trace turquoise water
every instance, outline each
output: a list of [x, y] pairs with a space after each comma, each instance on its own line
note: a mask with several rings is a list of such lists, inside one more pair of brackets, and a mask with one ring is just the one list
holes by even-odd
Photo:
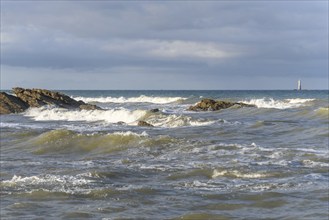
[[[60, 109], [52, 106], [28, 110], [20, 114], [1, 115], [1, 179], [1, 219], [41, 218], [54, 219], [79, 219], [83, 218], [98, 219], [328, 219], [329, 157], [328, 141], [329, 133], [328, 91], [61, 91], [71, 97], [102, 106], [106, 111], [81, 111]], [[185, 110], [203, 98], [210, 98], [254, 104], [256, 108], [234, 108], [213, 112], [193, 112]], [[155, 126], [150, 128], [136, 126], [139, 120], [143, 120]], [[154, 113], [148, 111], [156, 108], [161, 111]]]

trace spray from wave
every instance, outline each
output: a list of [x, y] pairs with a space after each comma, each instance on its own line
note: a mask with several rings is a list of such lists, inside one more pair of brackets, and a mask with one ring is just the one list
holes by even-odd
[[130, 110], [122, 108], [103, 110], [70, 110], [47, 106], [49, 107], [36, 108], [32, 108], [27, 110], [24, 114], [27, 117], [33, 118], [36, 121], [75, 121], [98, 122], [103, 122], [111, 124], [116, 123], [135, 126], [139, 120], [144, 120], [149, 123], [157, 127], [171, 127], [194, 126], [205, 126], [210, 125], [215, 123], [216, 121], [207, 120], [198, 118], [199, 119], [195, 119], [189, 116], [184, 115], [168, 114], [162, 114], [152, 113], [146, 110]]
[[40, 108], [32, 108], [27, 110], [24, 115], [32, 118], [37, 121], [84, 121], [91, 122], [102, 121], [106, 122], [111, 123], [123, 122], [128, 124], [136, 121], [145, 116], [147, 111], [143, 110], [137, 110], [131, 111], [127, 109], [122, 108], [106, 110], [80, 110], [82, 111], [74, 110], [69, 110], [60, 108], [48, 107], [44, 107]]
[[138, 97], [132, 97], [128, 98], [124, 97], [72, 97], [77, 100], [81, 100], [88, 103], [145, 103], [164, 104], [171, 103], [186, 100], [186, 98], [180, 97], [155, 97], [142, 95]]
[[243, 103], [248, 104], [255, 105], [259, 108], [267, 108], [282, 109], [297, 108], [305, 106], [311, 102], [315, 100], [316, 99], [304, 99], [298, 98], [294, 99], [290, 99], [276, 100], [272, 98], [263, 98], [259, 99], [255, 99], [240, 101]]

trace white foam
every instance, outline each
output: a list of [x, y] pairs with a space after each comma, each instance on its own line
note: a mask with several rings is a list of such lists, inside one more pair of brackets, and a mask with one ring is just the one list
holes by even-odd
[[173, 114], [171, 115], [154, 115], [147, 119], [147, 122], [157, 127], [174, 127], [193, 126], [205, 126], [210, 125], [215, 123], [217, 121], [208, 121], [200, 119], [194, 119], [191, 117], [183, 115], [179, 115]]
[[255, 105], [259, 108], [268, 108], [281, 109], [296, 108], [304, 106], [309, 102], [316, 100], [314, 99], [299, 99], [301, 98], [292, 99], [276, 100], [272, 98], [262, 98], [260, 99], [254, 99], [241, 101], [241, 102], [246, 104]]
[[0, 127], [1, 127], [5, 128], [3, 127], [15, 128], [20, 126], [20, 124], [18, 123], [12, 123], [0, 122]]
[[292, 104], [301, 104], [313, 101], [316, 99], [305, 99], [297, 98], [295, 99], [284, 99], [287, 101]]
[[87, 122], [104, 121], [110, 123], [116, 123], [121, 121], [129, 124], [134, 122], [146, 115], [147, 111], [141, 110], [137, 110], [131, 111], [127, 109], [122, 108], [118, 109], [100, 110], [70, 110], [59, 108], [49, 108], [45, 107], [43, 108], [32, 108], [27, 110], [24, 114], [25, 116], [30, 117], [37, 121], [89, 121]]
[[138, 97], [132, 97], [128, 98], [124, 97], [71, 97], [77, 100], [81, 100], [88, 103], [94, 102], [103, 103], [146, 103], [165, 104], [175, 102], [183, 100], [186, 100], [186, 98], [180, 97], [155, 97], [142, 95]]
[[215, 169], [213, 172], [212, 178], [215, 178], [219, 176], [231, 176], [239, 178], [244, 178], [248, 179], [257, 178], [262, 178], [267, 177], [267, 175], [262, 173], [242, 173], [236, 170], [230, 171], [225, 170], [221, 171], [219, 171]]
[[3, 184], [8, 185], [42, 185], [40, 184], [46, 185], [50, 185], [65, 184], [69, 183], [72, 185], [76, 186], [81, 185], [85, 185], [94, 181], [88, 180], [84, 178], [82, 178], [78, 176], [73, 176], [63, 175], [65, 176], [54, 175], [46, 174], [48, 175], [41, 176], [37, 176], [23, 177], [14, 175], [11, 180], [2, 181]]
[[36, 129], [43, 128], [42, 126], [34, 125], [30, 125], [24, 124], [14, 123], [0, 122], [0, 127], [3, 128], [14, 128], [18, 129], [23, 128], [31, 128]]
[[[172, 115], [162, 114], [149, 115], [147, 110], [130, 110], [123, 108], [103, 110], [69, 110], [61, 108], [51, 107], [43, 107], [41, 108], [31, 108], [24, 112], [24, 115], [33, 119], [37, 121], [76, 121], [97, 122], [110, 123], [114, 123], [123, 122], [129, 125], [137, 125], [138, 120], [144, 120], [149, 123], [157, 127], [171, 127], [194, 126], [205, 126], [213, 124], [218, 121], [212, 121], [201, 119], [194, 119], [190, 116], [171, 114]], [[76, 128], [71, 126], [70, 129], [86, 130], [89, 127], [78, 127]]]
[[124, 132], [115, 132], [111, 134], [108, 135], [112, 135], [125, 136], [132, 136], [143, 137], [147, 137], [149, 136], [147, 132], [143, 131], [143, 132], [139, 134], [134, 132], [128, 131]]
[[322, 162], [318, 162], [310, 160], [304, 160], [302, 161], [304, 165], [304, 166], [312, 168], [317, 167], [329, 167], [329, 164], [327, 163]]

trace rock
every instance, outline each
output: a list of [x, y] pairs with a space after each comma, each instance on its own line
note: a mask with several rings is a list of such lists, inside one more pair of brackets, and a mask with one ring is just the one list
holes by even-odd
[[79, 107], [80, 110], [103, 110], [101, 108], [96, 105], [88, 104], [81, 104]]
[[137, 123], [138, 126], [149, 127], [154, 127], [154, 126], [144, 121], [138, 121], [138, 125]]
[[24, 111], [29, 107], [27, 103], [24, 102], [20, 99], [14, 96], [8, 94], [4, 92], [0, 92], [0, 114], [6, 114], [15, 113], [19, 113]]
[[158, 108], [153, 109], [149, 110], [151, 113], [156, 113], [160, 111]]
[[250, 105], [242, 103], [233, 102], [221, 101], [217, 101], [210, 99], [202, 99], [200, 102], [193, 106], [191, 106], [187, 109], [193, 111], [215, 111], [232, 107], [255, 107], [254, 105]]
[[84, 101], [77, 101], [64, 94], [43, 89], [25, 89], [17, 87], [12, 89], [14, 90], [13, 91], [18, 98], [20, 98], [23, 102], [27, 103], [29, 107], [40, 107], [46, 105], [55, 105], [62, 108], [71, 109], [77, 108], [86, 110], [90, 110], [101, 109], [101, 108], [95, 105], [91, 105], [83, 102]]

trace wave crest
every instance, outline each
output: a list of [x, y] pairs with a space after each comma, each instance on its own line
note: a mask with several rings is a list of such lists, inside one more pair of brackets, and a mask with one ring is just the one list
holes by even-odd
[[246, 104], [255, 105], [259, 108], [268, 108], [281, 109], [296, 108], [304, 106], [308, 103], [315, 100], [316, 99], [302, 99], [300, 98], [292, 99], [276, 100], [272, 98], [262, 98], [260, 99], [254, 99], [241, 101], [241, 102]]
[[118, 109], [100, 110], [70, 110], [59, 108], [55, 108], [43, 107], [41, 108], [32, 108], [27, 110], [24, 115], [32, 118], [37, 121], [86, 121], [90, 122], [103, 121], [110, 123], [124, 122], [128, 124], [136, 121], [145, 116], [147, 112], [146, 110], [137, 110], [131, 111], [127, 109], [122, 108]]
[[180, 97], [157, 97], [141, 95], [142, 96], [136, 97], [132, 97], [128, 98], [124, 97], [73, 97], [74, 99], [81, 100], [88, 103], [146, 103], [163, 104], [172, 103], [174, 102], [186, 100], [186, 98]]
[[157, 113], [155, 114], [150, 112], [146, 110], [130, 110], [123, 108], [103, 110], [69, 110], [60, 108], [50, 107], [44, 107], [40, 108], [32, 108], [27, 110], [24, 114], [26, 116], [32, 118], [37, 121], [70, 121], [103, 122], [112, 124], [115, 123], [119, 123], [123, 122], [124, 124], [136, 126], [139, 120], [144, 120], [149, 123], [157, 127], [171, 127], [194, 126], [205, 126], [210, 125], [216, 123], [216, 121], [212, 121], [198, 118], [199, 119], [195, 119], [189, 116], [184, 115], [168, 114]]
[[205, 126], [210, 125], [215, 123], [217, 121], [212, 121], [201, 119], [193, 119], [192, 117], [183, 115], [177, 115], [173, 114], [171, 115], [151, 115], [147, 120], [149, 123], [157, 127], [174, 127], [193, 126]]
[[97, 133], [80, 133], [63, 129], [58, 130], [54, 130], [48, 131], [37, 136], [24, 143], [23, 148], [35, 154], [41, 155], [48, 154], [73, 154], [78, 157], [86, 154], [93, 155], [100, 155], [116, 153], [128, 150], [138, 150], [139, 148], [166, 145], [170, 145], [178, 140], [167, 136], [159, 136], [151, 137], [145, 131], [141, 133], [137, 133], [129, 131], [123, 132], [103, 133], [105, 132]]
[[223, 176], [237, 178], [250, 179], [257, 178], [264, 178], [270, 176], [264, 173], [256, 173], [258, 172], [252, 173], [245, 173], [235, 170], [229, 171], [227, 170], [219, 171], [216, 169], [213, 171], [212, 178], [216, 178], [220, 176]]

